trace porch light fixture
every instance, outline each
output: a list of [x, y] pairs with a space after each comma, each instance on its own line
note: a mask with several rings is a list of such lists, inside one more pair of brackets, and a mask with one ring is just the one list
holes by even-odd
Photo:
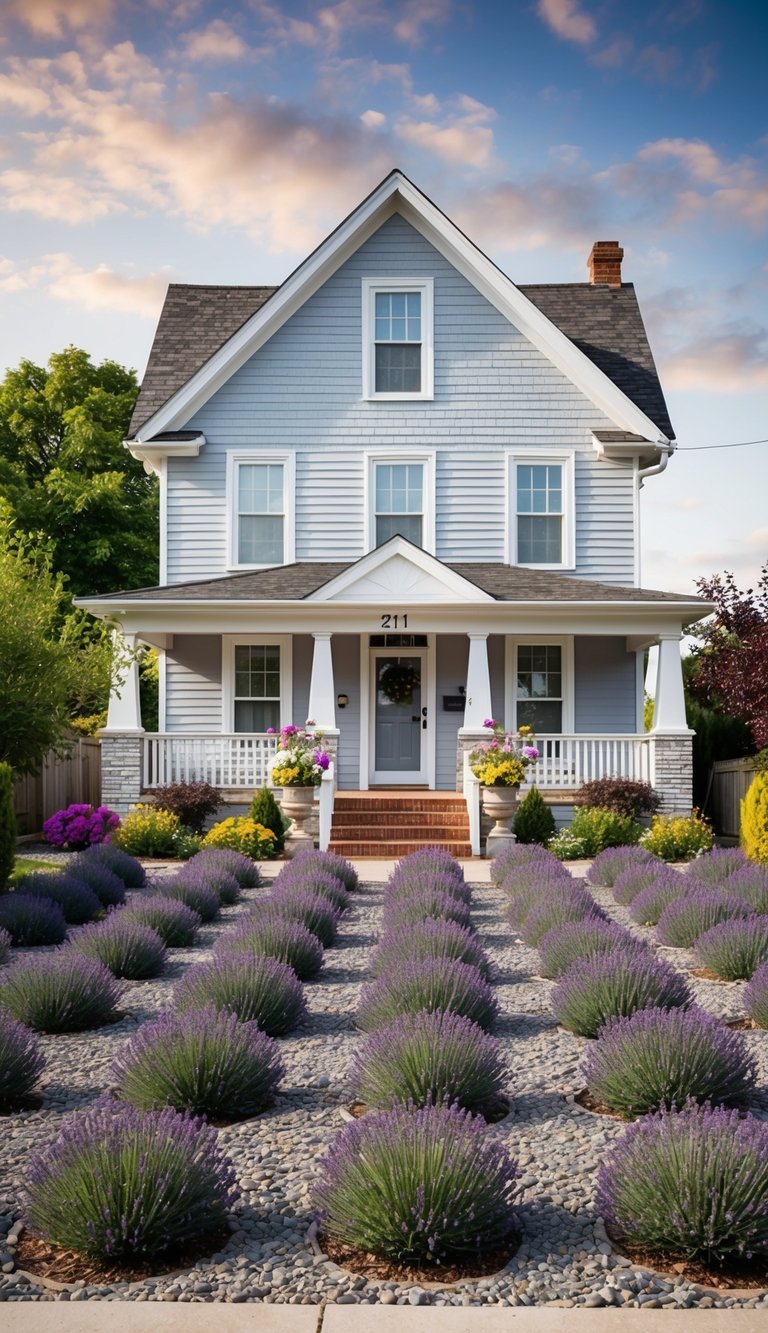
[[337, 704], [340, 709], [345, 709], [349, 702], [349, 696], [345, 693], [339, 693], [337, 696]]

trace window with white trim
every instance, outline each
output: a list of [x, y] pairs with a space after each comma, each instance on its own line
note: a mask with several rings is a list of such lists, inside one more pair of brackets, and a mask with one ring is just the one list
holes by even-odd
[[435, 456], [432, 452], [397, 454], [373, 451], [367, 455], [367, 549], [372, 550], [399, 534], [430, 553], [434, 553], [434, 508]]
[[234, 651], [233, 729], [237, 732], [264, 732], [271, 727], [279, 731], [281, 719], [280, 649], [278, 644], [235, 644]]
[[432, 398], [433, 394], [432, 301], [432, 279], [363, 279], [363, 397], [392, 400]]
[[509, 464], [510, 522], [509, 563], [544, 568], [571, 568], [575, 561], [573, 542], [574, 524], [573, 455], [563, 456], [512, 457]]
[[562, 645], [558, 644], [518, 644], [517, 649], [517, 660], [515, 676], [515, 712], [516, 726], [528, 725], [538, 734], [560, 734], [563, 730], [564, 672]]
[[293, 558], [293, 529], [291, 508], [293, 481], [292, 459], [287, 456], [243, 454], [233, 453], [228, 458], [229, 474], [228, 479], [230, 538], [229, 562], [232, 568], [261, 568], [289, 563]]

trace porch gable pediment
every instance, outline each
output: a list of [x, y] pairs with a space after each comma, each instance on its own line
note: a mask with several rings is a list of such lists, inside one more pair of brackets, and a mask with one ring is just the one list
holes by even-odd
[[358, 561], [308, 597], [307, 601], [358, 603], [383, 602], [395, 605], [414, 603], [493, 603], [495, 598], [402, 537], [396, 536]]

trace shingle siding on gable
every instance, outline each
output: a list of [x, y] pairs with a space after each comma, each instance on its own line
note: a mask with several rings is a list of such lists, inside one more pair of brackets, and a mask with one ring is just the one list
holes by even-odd
[[[225, 455], [228, 448], [296, 450], [296, 558], [300, 560], [353, 560], [364, 553], [364, 475], [362, 450], [372, 447], [407, 446], [437, 449], [437, 557], [445, 561], [504, 560], [505, 525], [504, 450], [565, 446], [577, 450], [577, 574], [623, 585], [634, 580], [633, 485], [631, 465], [615, 467], [595, 460], [590, 431], [613, 426], [553, 365], [526, 340], [413, 228], [397, 214], [380, 229], [186, 425], [204, 431], [208, 441], [199, 458], [168, 460], [168, 580], [172, 583], [226, 572]], [[361, 399], [361, 277], [435, 277], [435, 401], [365, 402]]]

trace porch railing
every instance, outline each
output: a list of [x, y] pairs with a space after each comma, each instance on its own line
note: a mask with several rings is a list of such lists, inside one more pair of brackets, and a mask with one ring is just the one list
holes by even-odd
[[219, 788], [259, 788], [267, 783], [270, 764], [277, 748], [277, 736], [264, 734], [222, 734], [198, 735], [163, 733], [143, 736], [143, 789], [148, 789], [174, 782], [206, 781]]
[[652, 741], [646, 734], [593, 734], [537, 736], [535, 742], [541, 757], [527, 768], [525, 787], [535, 784], [538, 788], [578, 789], [583, 783], [594, 779], [610, 777], [622, 777], [635, 780], [651, 781], [652, 765]]

